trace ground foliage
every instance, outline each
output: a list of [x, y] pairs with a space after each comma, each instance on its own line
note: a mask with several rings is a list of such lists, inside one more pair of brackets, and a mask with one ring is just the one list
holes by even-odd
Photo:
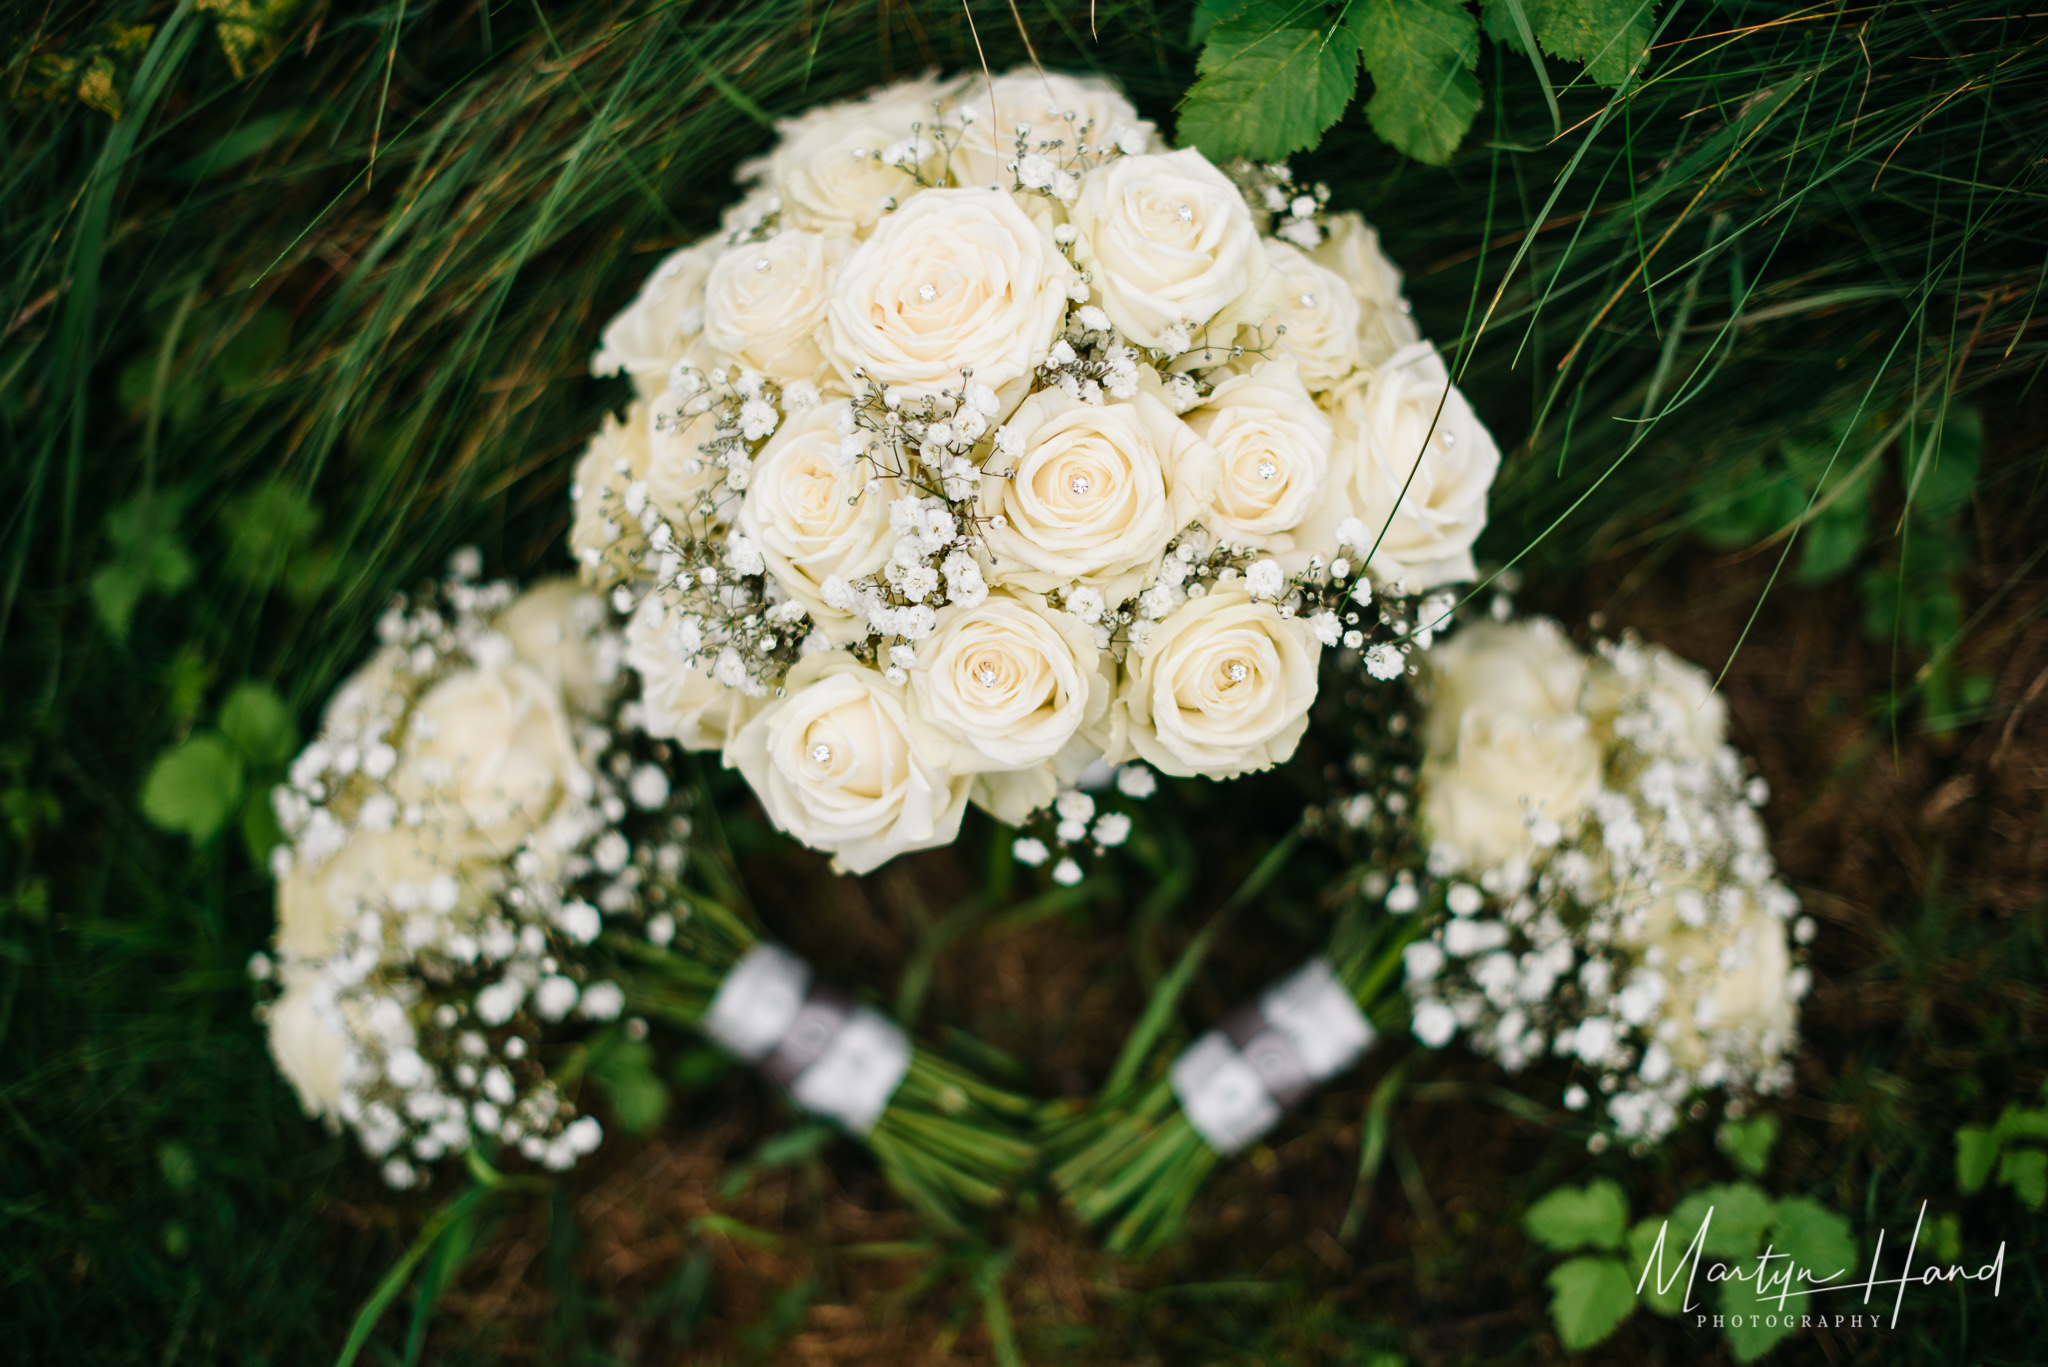
[[[86, 1362], [321, 1362], [458, 1181], [394, 1198], [345, 1145], [304, 1120], [263, 1050], [242, 965], [270, 923], [260, 793], [283, 726], [305, 729], [387, 599], [472, 542], [508, 574], [562, 568], [568, 463], [618, 389], [584, 372], [597, 330], [665, 249], [707, 228], [774, 118], [896, 75], [1026, 61], [1115, 74], [1167, 129], [1197, 72], [1189, 6], [762, 2], [562, 6], [237, 0], [49, 5], [8, 2], [0, 156], [0, 816], [0, 1283], [7, 1322], [26, 1358]], [[1954, 1130], [2036, 1098], [2043, 1070], [2048, 698], [2040, 300], [2048, 28], [2007, 6], [1664, 4], [1646, 65], [1619, 93], [1536, 62], [1487, 10], [1470, 66], [1476, 118], [1441, 169], [1401, 159], [1357, 105], [1299, 165], [1380, 224], [1425, 322], [1509, 452], [1485, 550], [1568, 622], [1635, 627], [1726, 674], [1736, 737], [1773, 785], [1778, 857], [1822, 927], [1797, 1095], [1785, 1103], [1768, 1183], [1900, 1236], [1925, 1198], [1974, 1255], [2010, 1241], [2005, 1296], [1915, 1294], [1897, 1331], [1803, 1335], [1778, 1351], [1803, 1361], [2035, 1362], [2048, 1328], [2037, 1219], [1997, 1184], [1958, 1194]], [[1183, 1242], [1151, 1266], [1116, 1265], [1038, 1200], [973, 1243], [932, 1244], [862, 1160], [698, 1048], [661, 1041], [670, 1118], [549, 1191], [503, 1190], [473, 1204], [396, 1292], [361, 1361], [1207, 1361], [1273, 1363], [1558, 1360], [1540, 1249], [1519, 1216], [1560, 1183], [1613, 1178], [1642, 1212], [1737, 1173], [1700, 1125], [1648, 1157], [1590, 1156], [1553, 1083], [1391, 1046], [1211, 1185]], [[731, 837], [771, 924], [940, 1042], [1051, 1096], [1097, 1086], [1166, 965], [1321, 783], [1318, 742], [1294, 766], [1228, 787], [1170, 784], [1120, 860], [1070, 894], [1010, 867], [990, 826], [863, 880], [832, 879], [724, 788]], [[1178, 1019], [1207, 1022], [1320, 940], [1334, 862], [1310, 852], [1223, 934]], [[1720, 1341], [1638, 1314], [1594, 1355], [1618, 1363], [1720, 1354]], [[151, 764], [182, 746], [193, 790], [214, 807], [147, 796]]]

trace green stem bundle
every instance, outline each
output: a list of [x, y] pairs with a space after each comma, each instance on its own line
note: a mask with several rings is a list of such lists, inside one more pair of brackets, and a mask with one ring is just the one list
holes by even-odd
[[[1154, 1044], [1145, 1070], [1152, 1079], [1120, 1089], [1106, 1089], [1085, 1112], [1047, 1125], [1042, 1140], [1053, 1166], [1050, 1178], [1075, 1216], [1089, 1226], [1105, 1226], [1104, 1245], [1117, 1254], [1142, 1258], [1159, 1250], [1179, 1233], [1188, 1211], [1222, 1156], [1201, 1137], [1186, 1115], [1166, 1073], [1173, 1058]], [[1323, 953], [1339, 981], [1379, 1031], [1398, 1029], [1405, 1020], [1405, 1003], [1398, 990], [1403, 948], [1427, 927], [1423, 916], [1393, 917], [1355, 898], [1337, 923]]]

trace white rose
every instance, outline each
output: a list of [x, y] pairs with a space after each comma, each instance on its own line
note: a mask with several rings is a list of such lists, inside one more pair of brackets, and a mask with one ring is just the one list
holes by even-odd
[[1430, 703], [1423, 725], [1424, 748], [1433, 753], [1448, 753], [1455, 745], [1463, 710], [1472, 705], [1515, 711], [1538, 720], [1553, 720], [1579, 712], [1588, 663], [1553, 620], [1533, 618], [1512, 623], [1476, 622], [1462, 628], [1423, 656]]
[[1538, 718], [1498, 703], [1472, 702], [1458, 714], [1455, 745], [1447, 752], [1430, 752], [1418, 780], [1423, 791], [1422, 816], [1432, 839], [1450, 845], [1472, 866], [1488, 867], [1534, 849], [1526, 823], [1539, 816], [1564, 826], [1580, 813], [1601, 785], [1601, 755], [1583, 715]]
[[867, 489], [874, 470], [866, 461], [841, 462], [836, 424], [851, 404], [843, 400], [819, 405], [787, 420], [760, 453], [738, 514], [739, 528], [759, 546], [771, 575], [795, 599], [803, 603], [823, 632], [837, 640], [849, 639], [858, 629], [857, 618], [824, 602], [823, 585], [833, 575], [849, 582], [872, 574], [887, 562], [895, 540], [890, 529], [888, 502], [899, 495], [894, 480], [884, 479]]
[[1727, 741], [1727, 710], [1725, 700], [1714, 688], [1712, 678], [1702, 669], [1663, 648], [1653, 645], [1625, 647], [1614, 656], [1597, 661], [1588, 677], [1586, 711], [1597, 720], [1609, 724], [1623, 703], [1640, 701], [1649, 711], [1655, 727], [1652, 735], [1635, 737], [1644, 747], [1694, 759], [1710, 759]]
[[1157, 382], [1148, 382], [1131, 401], [1092, 405], [1051, 388], [1030, 396], [1007, 423], [1023, 445], [1012, 479], [982, 479], [979, 505], [984, 518], [1004, 517], [1004, 526], [984, 522], [983, 543], [992, 559], [990, 580], [1042, 592], [1079, 582], [1099, 590], [1106, 604], [1119, 604], [1139, 588], [1170, 539], [1198, 515], [1214, 496], [1219, 476], [1217, 453], [1156, 396]]
[[1324, 392], [1348, 377], [1363, 364], [1358, 297], [1346, 281], [1291, 244], [1275, 239], [1264, 239], [1265, 250], [1282, 280], [1279, 304], [1269, 325], [1246, 340], [1251, 344], [1272, 344], [1298, 362], [1302, 381], [1310, 391]]
[[[1011, 188], [1017, 181], [1010, 163], [1018, 161], [1018, 140], [1023, 138], [1026, 154], [1046, 154], [1061, 164], [1075, 159], [1078, 144], [1085, 141], [1092, 154], [1132, 135], [1149, 144], [1154, 130], [1110, 81], [1020, 68], [990, 82], [971, 78], [963, 83], [952, 101], [956, 117], [963, 111], [972, 118], [948, 162], [958, 184]], [[1044, 143], [1060, 141], [1061, 148], [1048, 152]]]
[[711, 269], [705, 287], [703, 334], [706, 344], [751, 369], [779, 379], [816, 379], [825, 365], [818, 341], [832, 284], [854, 244], [849, 236], [784, 230], [763, 241], [742, 243], [726, 251]]
[[1486, 523], [1488, 494], [1500, 463], [1499, 449], [1462, 394], [1449, 384], [1448, 372], [1433, 346], [1420, 342], [1334, 395], [1335, 466], [1349, 466], [1351, 511], [1379, 541], [1369, 565], [1378, 577], [1404, 579], [1411, 588], [1426, 588], [1476, 575], [1471, 549]]
[[1078, 618], [1021, 595], [998, 591], [973, 608], [942, 608], [934, 632], [917, 646], [917, 666], [910, 674], [913, 725], [937, 735], [922, 746], [935, 756], [950, 753], [946, 767], [958, 773], [1022, 769], [1052, 760], [1084, 728], [1098, 723], [1108, 706], [1112, 684], [1090, 627]]
[[1732, 916], [1710, 914], [1704, 926], [1692, 927], [1667, 909], [1678, 890], [1706, 891], [1687, 878], [1668, 878], [1649, 922], [1652, 932], [1629, 942], [1637, 948], [1660, 947], [1663, 955], [1656, 969], [1666, 987], [1654, 1031], [1681, 1067], [1696, 1071], [1713, 1053], [1769, 1061], [1789, 1046], [1796, 1026], [1797, 1000], [1791, 989], [1792, 960], [1785, 923], [1748, 898]]
[[1019, 769], [988, 771], [975, 775], [969, 800], [999, 821], [1012, 826], [1022, 825], [1032, 814], [1051, 805], [1060, 792], [1072, 789], [1091, 764], [1101, 759], [1105, 748], [1097, 741], [1107, 737], [1108, 731], [1078, 733], [1053, 759]]
[[1325, 241], [1310, 255], [1347, 284], [1358, 306], [1358, 340], [1362, 365], [1378, 366], [1399, 351], [1422, 340], [1401, 290], [1401, 273], [1379, 246], [1378, 234], [1354, 211], [1331, 216]]
[[972, 380], [997, 390], [1006, 408], [1015, 404], [1050, 349], [1064, 317], [1072, 269], [1053, 240], [1043, 213], [1034, 218], [1008, 194], [982, 189], [935, 189], [919, 194], [888, 219], [844, 265], [828, 308], [827, 356], [849, 388], [858, 387], [855, 370], [913, 396], [960, 388], [963, 368], [972, 369]]
[[573, 709], [591, 717], [603, 712], [617, 674], [617, 641], [607, 629], [607, 610], [603, 601], [568, 578], [546, 580], [522, 592], [491, 624], [510, 641], [515, 657], [541, 675]]
[[499, 858], [499, 850], [463, 826], [429, 823], [380, 831], [358, 830], [349, 834], [340, 850], [322, 860], [299, 859], [278, 887], [276, 948], [288, 959], [311, 960], [333, 953], [344, 930], [368, 907], [380, 911], [390, 906], [401, 887], [421, 895], [431, 880], [444, 873], [456, 878], [465, 898], [473, 899], [496, 881], [488, 866]]
[[[863, 99], [822, 106], [778, 125], [779, 143], [769, 156], [741, 168], [741, 179], [761, 179], [779, 197], [785, 221], [799, 229], [862, 236], [882, 218], [891, 202], [904, 202], [919, 192], [917, 181], [908, 168], [886, 164], [880, 153], [912, 137], [912, 124], [932, 125], [937, 116], [934, 105], [959, 83], [928, 81], [908, 82]], [[932, 144], [921, 161], [936, 164], [936, 144]]]
[[[746, 445], [736, 430], [719, 431], [717, 413], [699, 397], [668, 391], [651, 402], [644, 422], [649, 456], [645, 471], [649, 498], [658, 511], [675, 523], [678, 535], [694, 530], [701, 534], [731, 518], [737, 498], [727, 483], [728, 470], [717, 463], [721, 454], [738, 456], [744, 464]], [[694, 404], [703, 406], [701, 411], [686, 413]]]
[[1281, 617], [1273, 605], [1254, 603], [1242, 589], [1218, 588], [1186, 602], [1155, 626], [1143, 652], [1131, 651], [1116, 704], [1126, 728], [1120, 760], [1138, 756], [1168, 774], [1224, 779], [1289, 759], [1308, 725], [1308, 711], [1316, 695], [1320, 645], [1306, 621]]
[[854, 873], [867, 873], [901, 852], [948, 844], [956, 836], [972, 778], [953, 774], [921, 753], [912, 742], [903, 690], [888, 684], [881, 674], [840, 651], [825, 651], [804, 658], [788, 673], [782, 694], [739, 729], [727, 758], [745, 776], [774, 825], [806, 844], [835, 854], [835, 866]]
[[[1186, 423], [1216, 450], [1221, 476], [1205, 518], [1223, 542], [1274, 551], [1293, 550], [1297, 539], [1288, 535], [1315, 511], [1327, 484], [1333, 429], [1305, 390], [1293, 359], [1281, 359], [1224, 379], [1204, 403], [1185, 414]], [[1332, 548], [1319, 547], [1327, 559]]]
[[721, 750], [759, 705], [739, 689], [727, 687], [711, 676], [709, 661], [679, 653], [670, 616], [657, 595], [649, 595], [640, 605], [627, 626], [625, 660], [640, 676], [643, 723], [648, 735], [674, 739], [688, 751]]
[[1241, 324], [1262, 325], [1277, 306], [1282, 279], [1268, 258], [1240, 190], [1196, 150], [1182, 151], [1112, 159], [1086, 174], [1070, 215], [1080, 235], [1074, 247], [1105, 312], [1128, 339], [1148, 348], [1164, 346], [1167, 330], [1180, 326], [1227, 341]]
[[268, 1009], [268, 1044], [274, 1060], [295, 1091], [305, 1112], [311, 1116], [334, 1115], [342, 1095], [342, 1074], [349, 1045], [323, 1009], [316, 986], [317, 976], [309, 972], [287, 968], [283, 976], [285, 991]]
[[725, 247], [715, 235], [672, 253], [657, 266], [633, 301], [608, 324], [601, 335], [600, 348], [592, 360], [592, 373], [600, 375], [628, 372], [641, 399], [652, 398], [666, 388], [671, 366], [693, 352], [704, 324], [704, 284], [712, 266]]
[[390, 787], [400, 805], [421, 804], [433, 824], [473, 829], [504, 854], [545, 833], [546, 825], [567, 800], [588, 798], [593, 780], [579, 759], [560, 692], [526, 664], [509, 663], [463, 671], [439, 682], [416, 702]]
[[604, 585], [624, 576], [645, 545], [645, 537], [637, 520], [624, 512], [623, 500], [631, 483], [648, 477], [650, 462], [648, 405], [636, 401], [623, 422], [608, 413], [577, 464], [572, 479], [573, 513], [569, 542], [587, 578]]

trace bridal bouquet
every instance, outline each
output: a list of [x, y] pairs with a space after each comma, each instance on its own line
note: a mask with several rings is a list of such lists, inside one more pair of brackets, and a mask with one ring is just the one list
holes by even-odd
[[1405, 949], [1414, 1034], [1438, 1047], [1459, 1035], [1513, 1072], [1547, 1055], [1574, 1059], [1593, 1087], [1572, 1082], [1564, 1101], [1577, 1110], [1597, 1092], [1616, 1136], [1651, 1143], [1671, 1131], [1692, 1094], [1710, 1088], [1769, 1093], [1789, 1087], [1799, 1003], [1811, 981], [1794, 952], [1815, 930], [1776, 876], [1759, 809], [1769, 794], [1726, 740], [1725, 708], [1703, 671], [1660, 648], [1625, 639], [1587, 659], [1547, 620], [1472, 626], [1430, 656], [1420, 784], [1422, 825], [1430, 843], [1425, 876], [1390, 889], [1388, 909], [1427, 902], [1442, 913], [1438, 927]]
[[578, 1113], [578, 1085], [606, 1031], [644, 1036], [647, 1016], [699, 1029], [785, 1086], [798, 1103], [866, 1142], [894, 1184], [939, 1221], [957, 1226], [960, 1204], [993, 1205], [1033, 1156], [1014, 1125], [1030, 1104], [914, 1047], [891, 1021], [817, 983], [800, 959], [764, 941], [731, 874], [701, 851], [685, 790], [670, 782], [670, 747], [635, 728], [618, 666], [624, 644], [603, 601], [565, 580], [516, 593], [508, 583], [476, 584], [472, 552], [436, 595], [385, 614], [377, 654], [343, 686], [273, 801], [291, 844], [279, 848], [277, 957], [260, 956], [251, 969], [281, 990], [266, 1009], [273, 1053], [308, 1112], [349, 1128], [395, 1188], [417, 1184], [435, 1159], [476, 1146], [565, 1170], [602, 1141], [598, 1120]]
[[1589, 1076], [1566, 1086], [1565, 1105], [1580, 1110], [1599, 1094], [1611, 1132], [1642, 1147], [1668, 1134], [1693, 1096], [1706, 1088], [1765, 1094], [1790, 1085], [1797, 1010], [1811, 977], [1794, 959], [1815, 928], [1776, 877], [1758, 810], [1768, 793], [1725, 740], [1725, 710], [1703, 672], [1666, 651], [1626, 639], [1585, 658], [1551, 621], [1450, 623], [1441, 599], [1400, 634], [1423, 645], [1416, 687], [1347, 694], [1344, 712], [1355, 742], [1345, 791], [1311, 822], [1364, 861], [1324, 953], [1203, 1036], [1151, 1082], [1048, 1129], [1054, 1183], [1081, 1219], [1104, 1224], [1113, 1250], [1145, 1254], [1170, 1240], [1215, 1163], [1268, 1133], [1288, 1110], [1370, 1048], [1380, 1030], [1407, 1025], [1426, 1046], [1443, 1047], [1459, 1034], [1512, 1072], [1546, 1056], [1571, 1057]]
[[1403, 672], [1410, 643], [1385, 632], [1368, 604], [1469, 576], [1499, 451], [1414, 325], [1375, 232], [1276, 165], [1214, 165], [1193, 149], [1169, 150], [1121, 96], [1101, 81], [1022, 72], [993, 80], [915, 81], [786, 122], [770, 155], [742, 170], [750, 190], [716, 234], [672, 254], [604, 333], [594, 369], [631, 375], [638, 399], [597, 434], [577, 471], [572, 545], [591, 581], [613, 587], [649, 732], [738, 767], [776, 825], [855, 872], [953, 838], [969, 801], [1013, 825], [1052, 806], [1096, 762], [1220, 780], [1287, 760], [1305, 730], [1324, 649], [1348, 647], [1383, 681]]

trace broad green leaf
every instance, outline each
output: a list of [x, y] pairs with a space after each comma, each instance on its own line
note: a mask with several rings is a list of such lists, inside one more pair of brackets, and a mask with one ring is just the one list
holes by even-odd
[[230, 544], [229, 568], [236, 576], [257, 587], [266, 587], [283, 575], [288, 561], [303, 553], [319, 526], [321, 516], [305, 493], [280, 480], [272, 479], [228, 503], [222, 513]]
[[242, 789], [242, 764], [225, 740], [215, 733], [201, 732], [158, 756], [147, 777], [141, 797], [143, 812], [156, 825], [203, 841], [215, 833], [234, 811]]
[[1687, 1196], [1672, 1214], [1673, 1237], [1682, 1236], [1688, 1244], [1711, 1209], [1711, 1220], [1702, 1249], [1711, 1257], [1742, 1259], [1756, 1254], [1773, 1214], [1773, 1201], [1761, 1190], [1748, 1182], [1708, 1187]]
[[239, 394], [254, 388], [286, 352], [290, 331], [290, 316], [281, 309], [265, 306], [249, 318], [220, 351], [214, 361], [213, 376], [228, 394]]
[[1628, 1215], [1626, 1198], [1618, 1184], [1602, 1179], [1579, 1187], [1563, 1187], [1553, 1191], [1531, 1206], [1524, 1216], [1524, 1226], [1533, 1238], [1557, 1251], [1566, 1252], [1586, 1247], [1620, 1248]]
[[1280, 0], [1256, 0], [1211, 28], [1198, 65], [1198, 78], [1180, 106], [1179, 137], [1217, 161], [1239, 155], [1274, 161], [1314, 145], [1341, 116], [1357, 87], [1358, 47], [1350, 29], [1328, 22], [1325, 7]]
[[142, 493], [113, 508], [106, 519], [106, 533], [115, 550], [112, 561], [92, 575], [89, 589], [101, 622], [116, 638], [125, 639], [136, 608], [146, 594], [174, 595], [191, 582], [196, 569], [177, 532], [181, 499], [165, 493]]
[[654, 1128], [666, 1115], [670, 1101], [670, 1091], [653, 1070], [653, 1049], [646, 1041], [617, 1038], [607, 1047], [594, 1050], [589, 1067], [590, 1074], [604, 1090], [618, 1124], [630, 1134], [642, 1134]]
[[245, 846], [252, 863], [261, 869], [268, 869], [271, 852], [279, 845], [286, 843], [287, 839], [278, 823], [268, 790], [259, 786], [244, 798], [239, 822]]
[[1617, 1259], [1601, 1257], [1578, 1257], [1561, 1264], [1546, 1279], [1553, 1292], [1550, 1310], [1563, 1348], [1575, 1353], [1603, 1341], [1634, 1308], [1633, 1278]]
[[2048, 1199], [2048, 1151], [2033, 1149], [2008, 1149], [2002, 1154], [1999, 1166], [2000, 1183], [2010, 1186], [2019, 1200], [2030, 1209], [2038, 1211]]
[[1743, 549], [1785, 526], [1805, 508], [1808, 491], [1796, 486], [1774, 462], [1767, 464], [1753, 459], [1732, 465], [1694, 488], [1695, 528], [1706, 542], [1721, 549]]
[[1958, 1189], [1965, 1194], [1973, 1194], [1982, 1188], [1992, 1172], [2001, 1144], [2001, 1136], [1991, 1128], [1970, 1126], [1958, 1129], [1955, 1136], [1957, 1149], [1956, 1164]]
[[1834, 579], [1853, 564], [1866, 543], [1869, 520], [1868, 493], [1860, 490], [1846, 494], [1817, 513], [1799, 531], [1800, 556], [1795, 577], [1800, 584], [1815, 585]]
[[[1788, 1320], [1796, 1323], [1796, 1314], [1789, 1316], [1780, 1311], [1775, 1294], [1760, 1299], [1755, 1292], [1754, 1267], [1748, 1267], [1752, 1280], [1722, 1282], [1718, 1308], [1724, 1317], [1724, 1331], [1735, 1359], [1743, 1363], [1754, 1361], [1795, 1331], [1786, 1325]], [[1787, 1301], [1788, 1308], [1798, 1305], [1797, 1301]]]
[[[1666, 1218], [1653, 1216], [1640, 1221], [1630, 1229], [1628, 1236], [1628, 1264], [1632, 1287], [1640, 1283], [1639, 1297], [1653, 1312], [1667, 1317], [1678, 1314], [1684, 1307], [1689, 1285], [1696, 1294], [1703, 1293], [1706, 1285], [1703, 1270], [1694, 1268], [1689, 1258], [1690, 1235], [1697, 1232], [1696, 1225], [1682, 1235], [1675, 1219], [1667, 1223]], [[1660, 1231], [1664, 1234], [1660, 1279], [1658, 1266], [1652, 1265]]]
[[[1646, 56], [1653, 31], [1653, 0], [1521, 0], [1522, 8], [1539, 45], [1548, 54], [1563, 60], [1586, 63], [1587, 76], [1600, 85], [1618, 87]], [[1504, 0], [1486, 0], [1487, 30], [1497, 38], [1515, 29]]]
[[1716, 1144], [1741, 1171], [1752, 1177], [1761, 1176], [1768, 1166], [1769, 1157], [1780, 1130], [1775, 1116], [1766, 1114], [1747, 1120], [1727, 1120], [1719, 1127], [1716, 1134]]
[[1470, 126], [1481, 102], [1474, 70], [1478, 54], [1478, 29], [1474, 16], [1454, 0], [1357, 0], [1348, 11], [1362, 61], [1375, 87], [1365, 112], [1378, 135], [1404, 154], [1429, 164], [1447, 163]]
[[297, 746], [296, 728], [286, 704], [267, 683], [251, 680], [238, 684], [223, 703], [217, 718], [217, 727], [249, 761], [260, 766], [279, 765], [289, 759]]
[[2003, 1139], [2027, 1137], [2038, 1138], [2048, 1138], [2048, 1110], [2032, 1110], [2022, 1108], [2016, 1104], [2009, 1104], [2003, 1110], [1995, 1126], [1997, 1134]]
[[1197, 0], [1191, 21], [1188, 42], [1191, 47], [1202, 42], [1212, 28], [1218, 23], [1242, 7], [1246, 0]]
[[[1774, 1252], [1787, 1254], [1796, 1270], [1795, 1291], [1807, 1285], [1842, 1284], [1841, 1278], [1855, 1271], [1859, 1247], [1847, 1220], [1827, 1207], [1804, 1197], [1788, 1197], [1778, 1202], [1768, 1240]], [[1773, 1271], [1784, 1265], [1773, 1259]], [[1812, 1283], [1800, 1274], [1811, 1272]]]
[[1914, 449], [1901, 452], [1905, 465], [1901, 475], [1909, 485], [1912, 514], [1930, 524], [1939, 525], [1950, 521], [1967, 506], [1976, 482], [1982, 442], [1981, 419], [1975, 408], [1958, 405], [1949, 410], [1936, 442], [1932, 431], [1922, 432]]

